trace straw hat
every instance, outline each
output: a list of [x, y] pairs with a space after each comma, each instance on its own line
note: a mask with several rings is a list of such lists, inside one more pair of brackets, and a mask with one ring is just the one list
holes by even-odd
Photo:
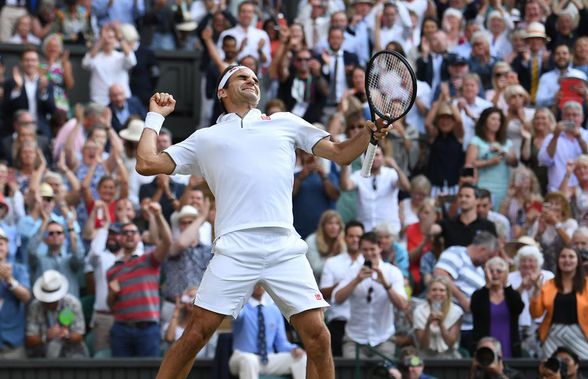
[[525, 38], [539, 38], [548, 39], [546, 34], [544, 25], [538, 22], [531, 22], [527, 27], [526, 29]]
[[179, 223], [182, 218], [189, 217], [196, 218], [199, 214], [198, 210], [194, 207], [190, 205], [184, 205], [179, 212], [175, 212], [171, 217], [171, 222], [174, 227], [180, 226], [179, 225]]
[[519, 249], [525, 246], [530, 246], [534, 247], [539, 248], [539, 243], [529, 236], [522, 236], [515, 241], [508, 242], [505, 246], [505, 251], [508, 256], [512, 258], [516, 255]]
[[50, 185], [46, 183], [42, 183], [40, 186], [39, 190], [41, 198], [42, 197], [54, 197], [54, 193], [53, 189]]
[[455, 115], [453, 109], [450, 104], [446, 102], [441, 102], [437, 110], [437, 112], [435, 116], [435, 120], [439, 118], [440, 116], [444, 116], [448, 115], [453, 117], [455, 119]]
[[135, 142], [139, 141], [144, 128], [144, 121], [136, 119], [132, 119], [129, 123], [127, 127], [119, 132], [120, 137], [128, 141]]
[[69, 284], [66, 277], [55, 270], [46, 270], [35, 282], [33, 288], [33, 293], [36, 299], [45, 303], [52, 303], [61, 300], [68, 293]]

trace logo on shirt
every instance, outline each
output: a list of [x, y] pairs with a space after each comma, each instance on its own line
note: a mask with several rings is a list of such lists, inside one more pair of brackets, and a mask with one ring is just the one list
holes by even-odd
[[271, 117], [264, 114], [262, 114], [261, 117], [262, 120], [271, 120]]
[[324, 300], [323, 299], [323, 298], [321, 294], [320, 293], [316, 293], [315, 295], [315, 299], [318, 301]]

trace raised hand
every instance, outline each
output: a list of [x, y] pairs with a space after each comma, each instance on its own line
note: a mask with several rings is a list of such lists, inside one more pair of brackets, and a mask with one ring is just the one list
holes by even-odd
[[172, 113], [175, 109], [176, 101], [171, 94], [165, 93], [155, 93], [150, 100], [149, 107], [149, 111], [158, 113], [165, 117]]
[[16, 66], [14, 66], [12, 70], [12, 76], [16, 86], [14, 88], [20, 90], [22, 88], [23, 84], [23, 78], [21, 73], [18, 67]]

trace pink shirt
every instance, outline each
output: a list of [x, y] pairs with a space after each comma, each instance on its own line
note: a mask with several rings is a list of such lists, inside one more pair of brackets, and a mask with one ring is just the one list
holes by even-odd
[[[53, 155], [54, 161], [57, 161], [61, 152], [63, 149], [69, 135], [71, 134], [77, 123], [77, 120], [74, 118], [68, 121], [61, 127], [54, 140]], [[81, 152], [85, 142], [85, 138], [83, 134], [81, 127], [78, 134], [75, 138], [73, 142], [73, 151]]]

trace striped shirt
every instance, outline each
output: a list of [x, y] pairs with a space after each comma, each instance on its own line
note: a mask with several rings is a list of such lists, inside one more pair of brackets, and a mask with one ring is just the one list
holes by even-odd
[[160, 270], [160, 262], [153, 257], [153, 251], [138, 257], [133, 257], [126, 262], [118, 261], [108, 270], [107, 274], [108, 282], [115, 280], [119, 281], [120, 291], [112, 308], [113, 315], [116, 321], [125, 322], [152, 321], [159, 322], [160, 316], [160, 299], [159, 292]]
[[[467, 247], [459, 246], [453, 246], [443, 251], [435, 267], [445, 271], [451, 276], [456, 287], [469, 299], [474, 292], [485, 285], [485, 277], [483, 268], [480, 266], [475, 266], [467, 252]], [[462, 324], [461, 330], [473, 330], [473, 322], [471, 313], [465, 313]]]

